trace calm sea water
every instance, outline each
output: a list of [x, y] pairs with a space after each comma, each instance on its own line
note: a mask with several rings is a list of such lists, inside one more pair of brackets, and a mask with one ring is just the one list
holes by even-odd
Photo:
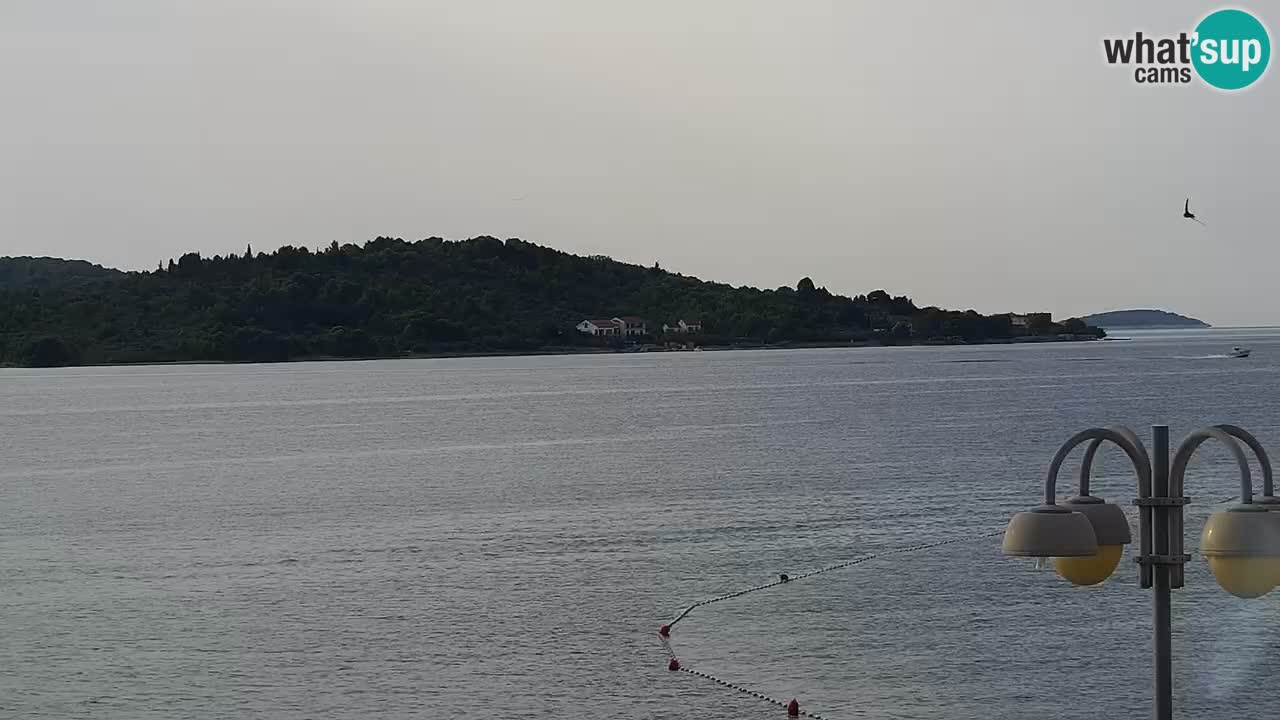
[[[775, 718], [781, 711], [684, 673], [668, 673], [654, 630], [690, 602], [875, 551], [999, 530], [1012, 512], [1037, 504], [1044, 466], [1062, 439], [1090, 425], [1169, 423], [1176, 439], [1201, 425], [1231, 421], [1253, 430], [1280, 455], [1280, 333], [1249, 330], [1138, 334], [1126, 342], [1042, 346], [737, 352], [229, 366], [0, 370], [0, 718]], [[1001, 558], [996, 537], [880, 560], [700, 609], [678, 626], [673, 641], [687, 665], [835, 718], [1145, 717], [1150, 703], [1150, 595], [1137, 587], [1130, 564], [1101, 588], [1075, 589], [1026, 561]], [[1198, 559], [1174, 601], [1177, 703], [1182, 718], [1275, 718], [1273, 684], [1280, 670], [1280, 593], [1250, 602], [1219, 591]], [[1206, 445], [1189, 477], [1189, 545], [1194, 547], [1210, 500], [1232, 494], [1236, 481], [1225, 451]], [[1116, 453], [1105, 456], [1097, 492], [1128, 501], [1136, 491]], [[1255, 348], [1248, 361], [1219, 357], [1232, 344]]]

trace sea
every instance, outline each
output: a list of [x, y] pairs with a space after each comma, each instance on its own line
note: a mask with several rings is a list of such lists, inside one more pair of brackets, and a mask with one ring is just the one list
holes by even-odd
[[[1175, 441], [1203, 426], [1227, 421], [1245, 427], [1280, 455], [1280, 329], [1113, 332], [1114, 341], [1028, 345], [687, 352], [238, 365], [189, 365], [0, 370], [0, 719], [570, 718], [751, 720], [785, 717], [775, 699], [827, 718], [913, 718], [1147, 717], [1152, 704], [1151, 593], [1139, 588], [1131, 552], [1103, 586], [1075, 588], [1031, 560], [1002, 557], [999, 532], [1013, 513], [1041, 503], [1045, 469], [1058, 446], [1080, 428], [1126, 425], [1148, 438], [1151, 424], [1169, 424]], [[1173, 600], [1176, 716], [1228, 720], [1276, 718], [1280, 658], [1280, 593], [1243, 601], [1220, 590], [1197, 554]], [[1206, 516], [1238, 490], [1238, 471], [1223, 447], [1205, 444], [1188, 471], [1187, 547], [1195, 550]], [[1123, 455], [1104, 449], [1095, 468], [1094, 492], [1131, 508], [1137, 485]], [[695, 603], [855, 560], [837, 569], [696, 607], [674, 627], [669, 643], [687, 672], [671, 672], [656, 630]], [[1073, 460], [1059, 480], [1070, 495], [1079, 468]], [[1225, 357], [1232, 345], [1254, 350], [1248, 360]]]

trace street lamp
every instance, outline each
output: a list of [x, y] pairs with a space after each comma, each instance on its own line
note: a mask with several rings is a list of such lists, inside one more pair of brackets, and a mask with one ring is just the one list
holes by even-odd
[[[1091, 495], [1090, 472], [1099, 445], [1109, 441], [1122, 449], [1131, 461], [1138, 483], [1140, 525], [1138, 562], [1140, 587], [1154, 589], [1155, 719], [1172, 719], [1172, 687], [1170, 590], [1183, 587], [1185, 564], [1191, 557], [1184, 553], [1184, 512], [1183, 479], [1188, 462], [1202, 443], [1213, 438], [1225, 444], [1233, 454], [1240, 472], [1240, 503], [1211, 515], [1205, 526], [1200, 549], [1219, 585], [1232, 594], [1246, 599], [1264, 595], [1280, 584], [1280, 498], [1275, 498], [1269, 456], [1254, 436], [1234, 425], [1219, 425], [1194, 432], [1179, 445], [1170, 467], [1168, 426], [1153, 426], [1154, 453], [1150, 455], [1138, 436], [1126, 428], [1093, 428], [1079, 432], [1062, 445], [1051, 461], [1045, 483], [1045, 504], [1012, 517], [1003, 540], [1005, 555], [1053, 558], [1056, 572], [1077, 586], [1102, 583], [1117, 567], [1124, 545], [1131, 542], [1128, 523], [1120, 507]], [[1079, 494], [1060, 505], [1056, 500], [1057, 473], [1075, 447], [1089, 442], [1081, 468]], [[1254, 451], [1262, 469], [1265, 491], [1255, 504], [1248, 459], [1240, 442]]]
[[[1082, 462], [1078, 494], [1063, 503], [1063, 507], [1085, 515], [1096, 535], [1097, 554], [1084, 557], [1056, 557], [1053, 563], [1058, 574], [1076, 585], [1093, 585], [1105, 581], [1117, 568], [1123, 552], [1123, 546], [1131, 543], [1131, 535], [1128, 521], [1122, 509], [1117, 505], [1091, 495], [1091, 471], [1093, 459], [1104, 440], [1095, 437], [1088, 446]], [[1149, 474], [1150, 460], [1145, 448], [1135, 434], [1126, 428], [1121, 427], [1113, 429], [1137, 448], [1138, 456], [1134, 460], [1136, 467]]]

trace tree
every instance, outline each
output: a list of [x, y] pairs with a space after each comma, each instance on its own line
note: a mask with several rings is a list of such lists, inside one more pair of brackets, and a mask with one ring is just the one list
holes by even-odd
[[800, 292], [812, 292], [816, 290], [815, 284], [810, 277], [803, 277], [797, 284], [796, 289]]
[[203, 267], [201, 255], [198, 252], [184, 253], [178, 260], [177, 267], [178, 271], [185, 275], [195, 275], [199, 274]]

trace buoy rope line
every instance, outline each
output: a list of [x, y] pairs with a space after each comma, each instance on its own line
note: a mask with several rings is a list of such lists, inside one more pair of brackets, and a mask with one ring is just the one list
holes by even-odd
[[686, 608], [664, 627], [669, 630], [691, 613], [696, 608], [735, 598], [788, 583], [806, 579], [825, 573], [849, 567], [887, 556], [921, 551], [951, 544], [1001, 535], [1006, 531], [1002, 529], [974, 536], [967, 536], [883, 551], [878, 553], [863, 555], [847, 561], [827, 566], [795, 576], [782, 576], [778, 580], [696, 602]]
[[659, 628], [658, 639], [668, 659], [668, 670], [684, 672], [786, 709], [788, 717], [806, 717], [818, 720], [826, 720], [823, 716], [800, 709], [796, 699], [786, 702], [725, 680], [714, 675], [684, 667], [680, 662], [670, 642], [670, 633], [673, 627], [697, 608], [747, 595], [752, 593], [814, 577], [829, 572], [846, 568], [888, 556], [916, 552], [962, 542], [966, 542], [1001, 535], [1006, 531], [1002, 530], [898, 548], [861, 556], [795, 576], [781, 575], [778, 580], [696, 602], [681, 611], [672, 621]]
[[[667, 656], [669, 670], [682, 672], [708, 680], [722, 686], [787, 709], [787, 717], [806, 717], [818, 720], [826, 720], [823, 716], [800, 709], [796, 699], [785, 702], [707, 673], [683, 667], [669, 640], [671, 630], [697, 608], [747, 595], [752, 593], [806, 579], [832, 571], [846, 568], [891, 555], [911, 553], [943, 546], [1002, 535], [1006, 531], [1002, 529], [977, 535], [955, 538], [893, 549], [861, 556], [792, 577], [784, 574], [774, 581], [699, 601], [687, 607], [667, 624], [661, 626], [658, 633], [659, 641]], [[1219, 500], [1218, 504], [1228, 502], [1239, 496], [1233, 496]]]
[[724, 680], [709, 674], [681, 666], [676, 658], [668, 639], [660, 636], [660, 641], [669, 657], [669, 670], [683, 672], [704, 679], [709, 680], [719, 685], [770, 703], [786, 709], [789, 717], [807, 717], [816, 720], [827, 720], [823, 716], [800, 709], [796, 700], [785, 702], [750, 689]]

